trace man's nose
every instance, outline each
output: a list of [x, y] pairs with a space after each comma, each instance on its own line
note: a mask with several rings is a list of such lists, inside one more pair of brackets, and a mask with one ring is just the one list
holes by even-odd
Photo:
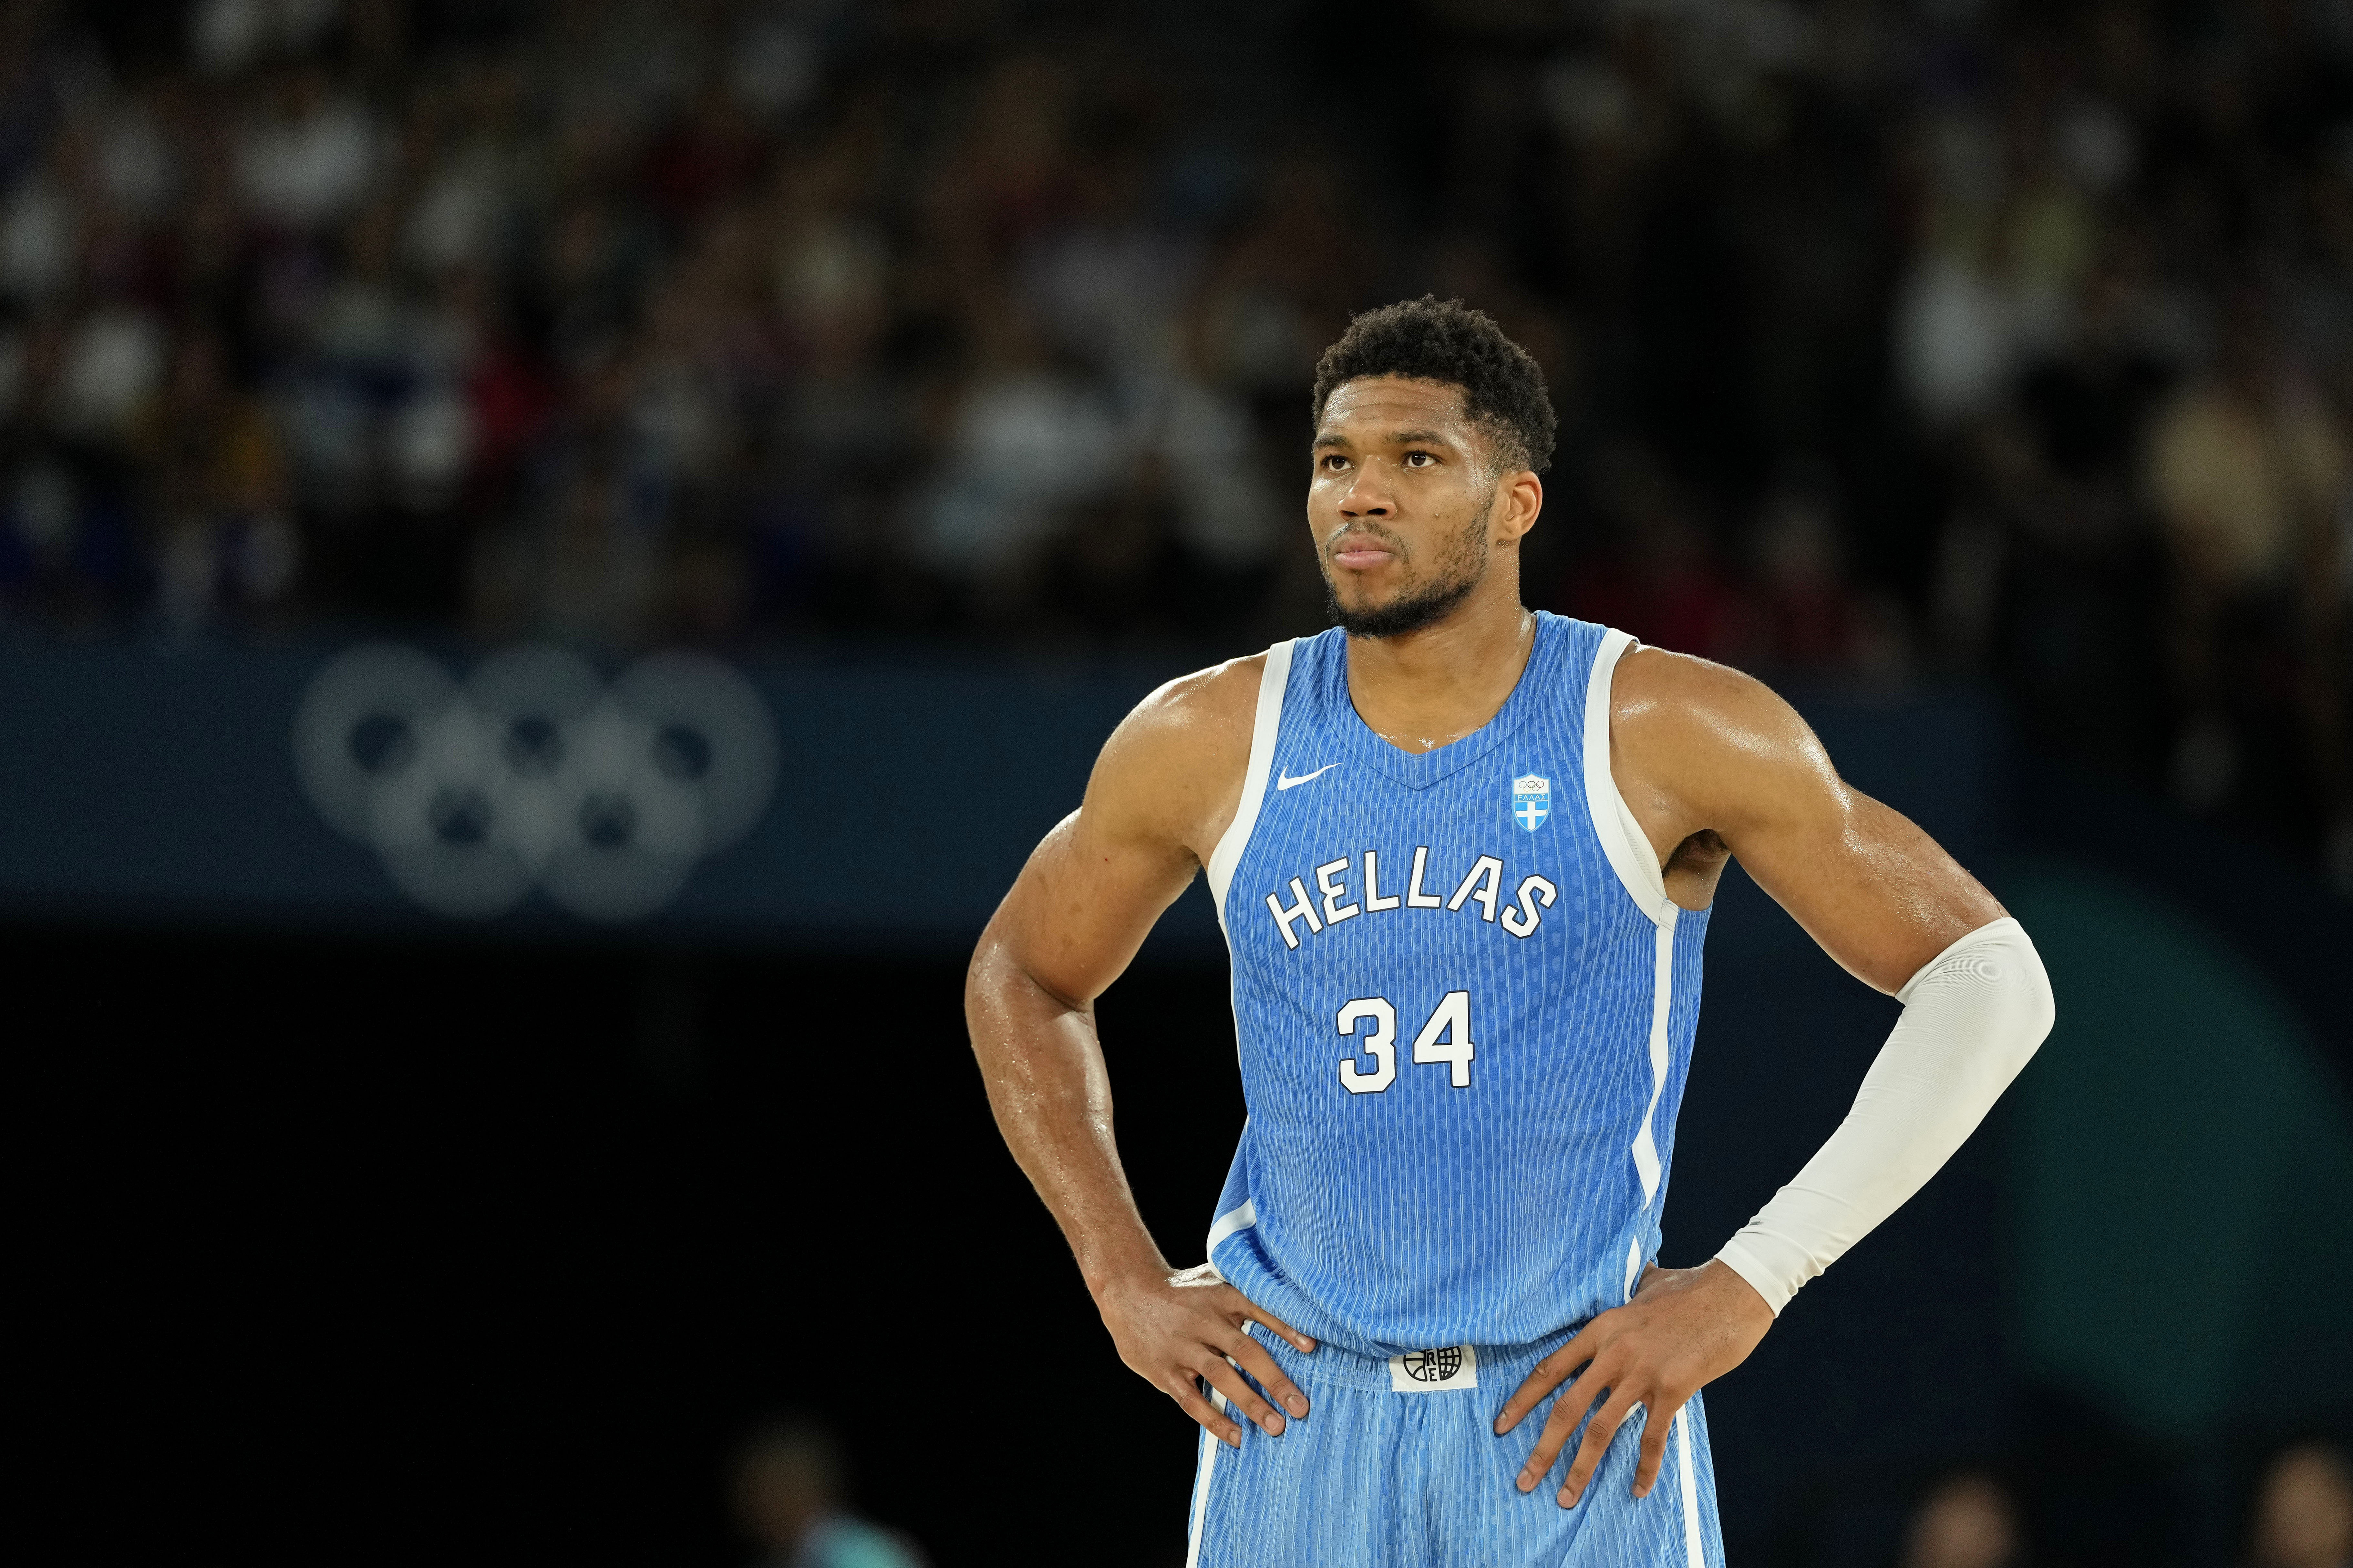
[[1393, 503], [1386, 489], [1369, 473], [1360, 472], [1339, 504], [1344, 516], [1353, 519], [1390, 516]]

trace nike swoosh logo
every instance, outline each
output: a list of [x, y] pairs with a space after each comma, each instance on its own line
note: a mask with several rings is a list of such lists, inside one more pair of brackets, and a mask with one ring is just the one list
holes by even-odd
[[1340, 764], [1335, 763], [1310, 773], [1295, 777], [1283, 773], [1279, 776], [1276, 787], [1279, 792], [1313, 781]]

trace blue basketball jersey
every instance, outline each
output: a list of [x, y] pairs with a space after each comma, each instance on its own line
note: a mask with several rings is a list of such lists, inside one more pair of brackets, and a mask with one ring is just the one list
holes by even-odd
[[1608, 742], [1611, 674], [1631, 638], [1599, 626], [1540, 613], [1533, 652], [1516, 689], [1485, 728], [1430, 753], [1409, 754], [1371, 732], [1347, 695], [1345, 636], [1336, 629], [1269, 650], [1242, 799], [1208, 868], [1230, 952], [1233, 1004], [1249, 1118], [1208, 1237], [1209, 1260], [1242, 1293], [1304, 1332], [1363, 1354], [1386, 1356], [1437, 1345], [1526, 1345], [1622, 1301], [1657, 1247], [1675, 1122], [1699, 1008], [1705, 917], [1668, 901], [1656, 856], [1613, 785]]

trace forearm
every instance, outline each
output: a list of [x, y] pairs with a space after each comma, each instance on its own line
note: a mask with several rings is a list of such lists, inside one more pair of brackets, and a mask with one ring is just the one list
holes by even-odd
[[1075, 1005], [1049, 994], [1000, 942], [986, 939], [973, 964], [966, 988], [966, 1017], [994, 1114], [1008, 1146], [1063, 1231], [1091, 1293], [1100, 1298], [1107, 1282], [1143, 1272], [1166, 1274], [1168, 1267], [1143, 1222], [1117, 1157], [1108, 1076], [1090, 1006]]
[[1867, 1075], [1849, 1116], [1808, 1164], [1717, 1256], [1778, 1311], [1788, 1300], [1912, 1196], [1959, 1147], [2049, 1033], [2055, 1013], [2048, 979], [2031, 942], [2014, 920], [2003, 919], [1968, 933], [1925, 965], [1899, 993], [1906, 1008]]

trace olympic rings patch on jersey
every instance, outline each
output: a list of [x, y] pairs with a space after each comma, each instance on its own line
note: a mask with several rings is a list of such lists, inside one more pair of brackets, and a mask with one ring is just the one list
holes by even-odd
[[537, 886], [557, 905], [594, 921], [626, 921], [655, 912], [680, 893], [698, 861], [742, 838], [765, 812], [776, 779], [778, 735], [767, 706], [742, 673], [705, 655], [661, 652], [638, 660], [608, 684], [580, 656], [544, 645], [512, 648], [485, 658], [461, 683], [425, 652], [397, 644], [352, 647], [322, 667], [303, 693], [293, 732], [294, 761], [307, 795], [332, 826], [375, 849], [392, 881], [425, 908], [456, 918], [488, 918], [514, 908]]
[[1520, 827], [1533, 834], [1543, 825], [1549, 814], [1550, 781], [1545, 777], [1529, 773], [1512, 781], [1512, 816]]

